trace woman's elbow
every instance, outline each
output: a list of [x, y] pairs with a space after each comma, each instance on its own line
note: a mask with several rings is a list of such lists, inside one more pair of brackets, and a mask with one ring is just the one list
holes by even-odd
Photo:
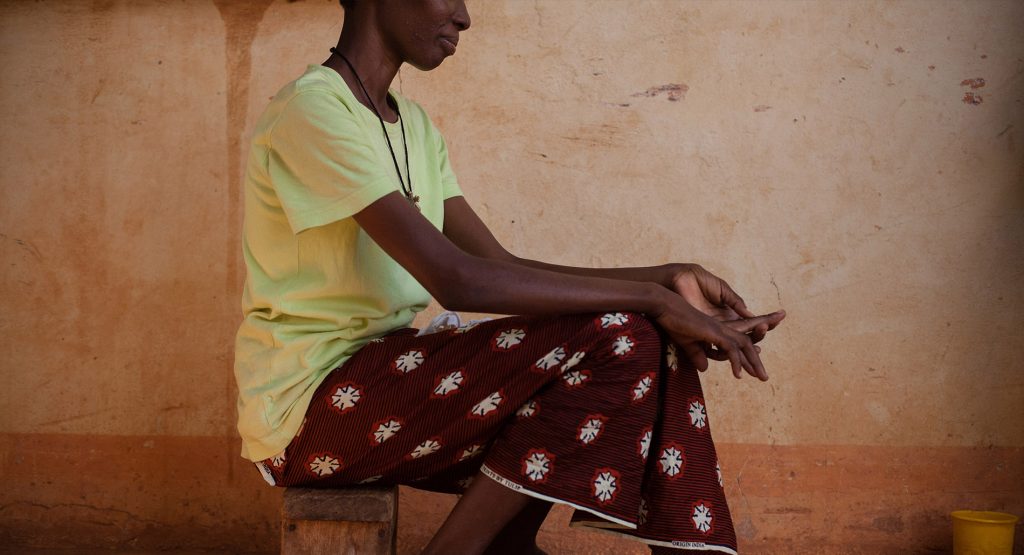
[[451, 311], [465, 311], [473, 309], [473, 300], [476, 296], [474, 280], [469, 276], [467, 271], [456, 266], [450, 271], [446, 272], [434, 279], [432, 284], [427, 289], [438, 303], [445, 309]]

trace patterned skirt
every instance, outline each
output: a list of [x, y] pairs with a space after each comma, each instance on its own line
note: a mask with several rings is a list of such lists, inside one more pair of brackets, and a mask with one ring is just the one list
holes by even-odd
[[571, 524], [626, 536], [654, 546], [735, 553], [736, 542], [698, 375], [649, 319], [633, 312], [589, 315], [503, 318], [424, 335], [408, 327], [371, 342], [333, 372], [318, 386], [299, 433], [281, 454], [256, 464], [270, 483], [280, 486], [333, 487], [367, 483], [400, 484], [436, 492], [461, 493], [479, 473], [525, 495], [575, 507]]

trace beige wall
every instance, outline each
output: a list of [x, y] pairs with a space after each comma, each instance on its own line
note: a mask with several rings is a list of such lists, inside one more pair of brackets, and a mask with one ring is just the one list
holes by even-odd
[[[969, 507], [1024, 513], [1024, 339], [1020, 316], [1024, 309], [1024, 159], [1018, 144], [1024, 124], [1024, 4], [1017, 2], [470, 0], [473, 23], [454, 57], [429, 75], [406, 68], [395, 86], [423, 104], [445, 134], [466, 196], [510, 250], [532, 258], [584, 265], [620, 265], [696, 260], [729, 279], [755, 309], [787, 308], [790, 318], [764, 345], [771, 382], [735, 381], [720, 367], [703, 377], [742, 546], [747, 553], [914, 551], [948, 547], [948, 510]], [[240, 286], [240, 174], [248, 131], [270, 96], [308, 64], [322, 62], [340, 30], [341, 11], [333, 1], [193, 1], [0, 2], [0, 241], [3, 353], [0, 382], [0, 544], [49, 547], [196, 548], [273, 552], [280, 495], [237, 457], [231, 360]], [[451, 497], [403, 491], [401, 550], [414, 553], [444, 516]], [[555, 511], [541, 540], [554, 553], [644, 551], [564, 528], [568, 511]], [[978, 77], [986, 84], [975, 90], [961, 81]]]

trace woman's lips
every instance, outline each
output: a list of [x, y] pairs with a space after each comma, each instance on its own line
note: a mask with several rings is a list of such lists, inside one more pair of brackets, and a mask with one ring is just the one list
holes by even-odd
[[456, 52], [457, 42], [458, 39], [454, 39], [443, 37], [440, 40], [443, 48], [448, 56], [452, 55]]

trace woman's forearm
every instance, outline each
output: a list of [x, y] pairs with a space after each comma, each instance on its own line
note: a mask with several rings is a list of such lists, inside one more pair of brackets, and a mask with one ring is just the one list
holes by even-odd
[[[447, 309], [507, 314], [548, 315], [616, 310], [643, 312], [653, 315], [660, 314], [672, 296], [669, 291], [653, 280], [644, 278], [642, 269], [592, 270], [546, 265], [542, 267], [470, 256], [453, 267], [453, 276], [443, 288], [443, 298], [438, 299]], [[564, 268], [569, 271], [558, 271], [547, 268]]]
[[[399, 192], [392, 192], [355, 215], [356, 221], [381, 248], [416, 279], [447, 309], [508, 314], [549, 315], [617, 310], [643, 312], [656, 317], [672, 306], [678, 308], [685, 303], [682, 298], [638, 272], [623, 271], [620, 278], [599, 275], [601, 271], [585, 272], [581, 275], [571, 272], [560, 272], [519, 263], [511, 256], [492, 256], [498, 249], [460, 247], [419, 214]], [[627, 274], [642, 279], [626, 279]], [[461, 237], [467, 233], [453, 233]]]
[[670, 288], [673, 279], [681, 269], [682, 264], [666, 264], [658, 266], [642, 267], [607, 268], [589, 268], [557, 265], [513, 256], [514, 263], [533, 268], [571, 275], [602, 278], [626, 281], [643, 282], [652, 282]]

